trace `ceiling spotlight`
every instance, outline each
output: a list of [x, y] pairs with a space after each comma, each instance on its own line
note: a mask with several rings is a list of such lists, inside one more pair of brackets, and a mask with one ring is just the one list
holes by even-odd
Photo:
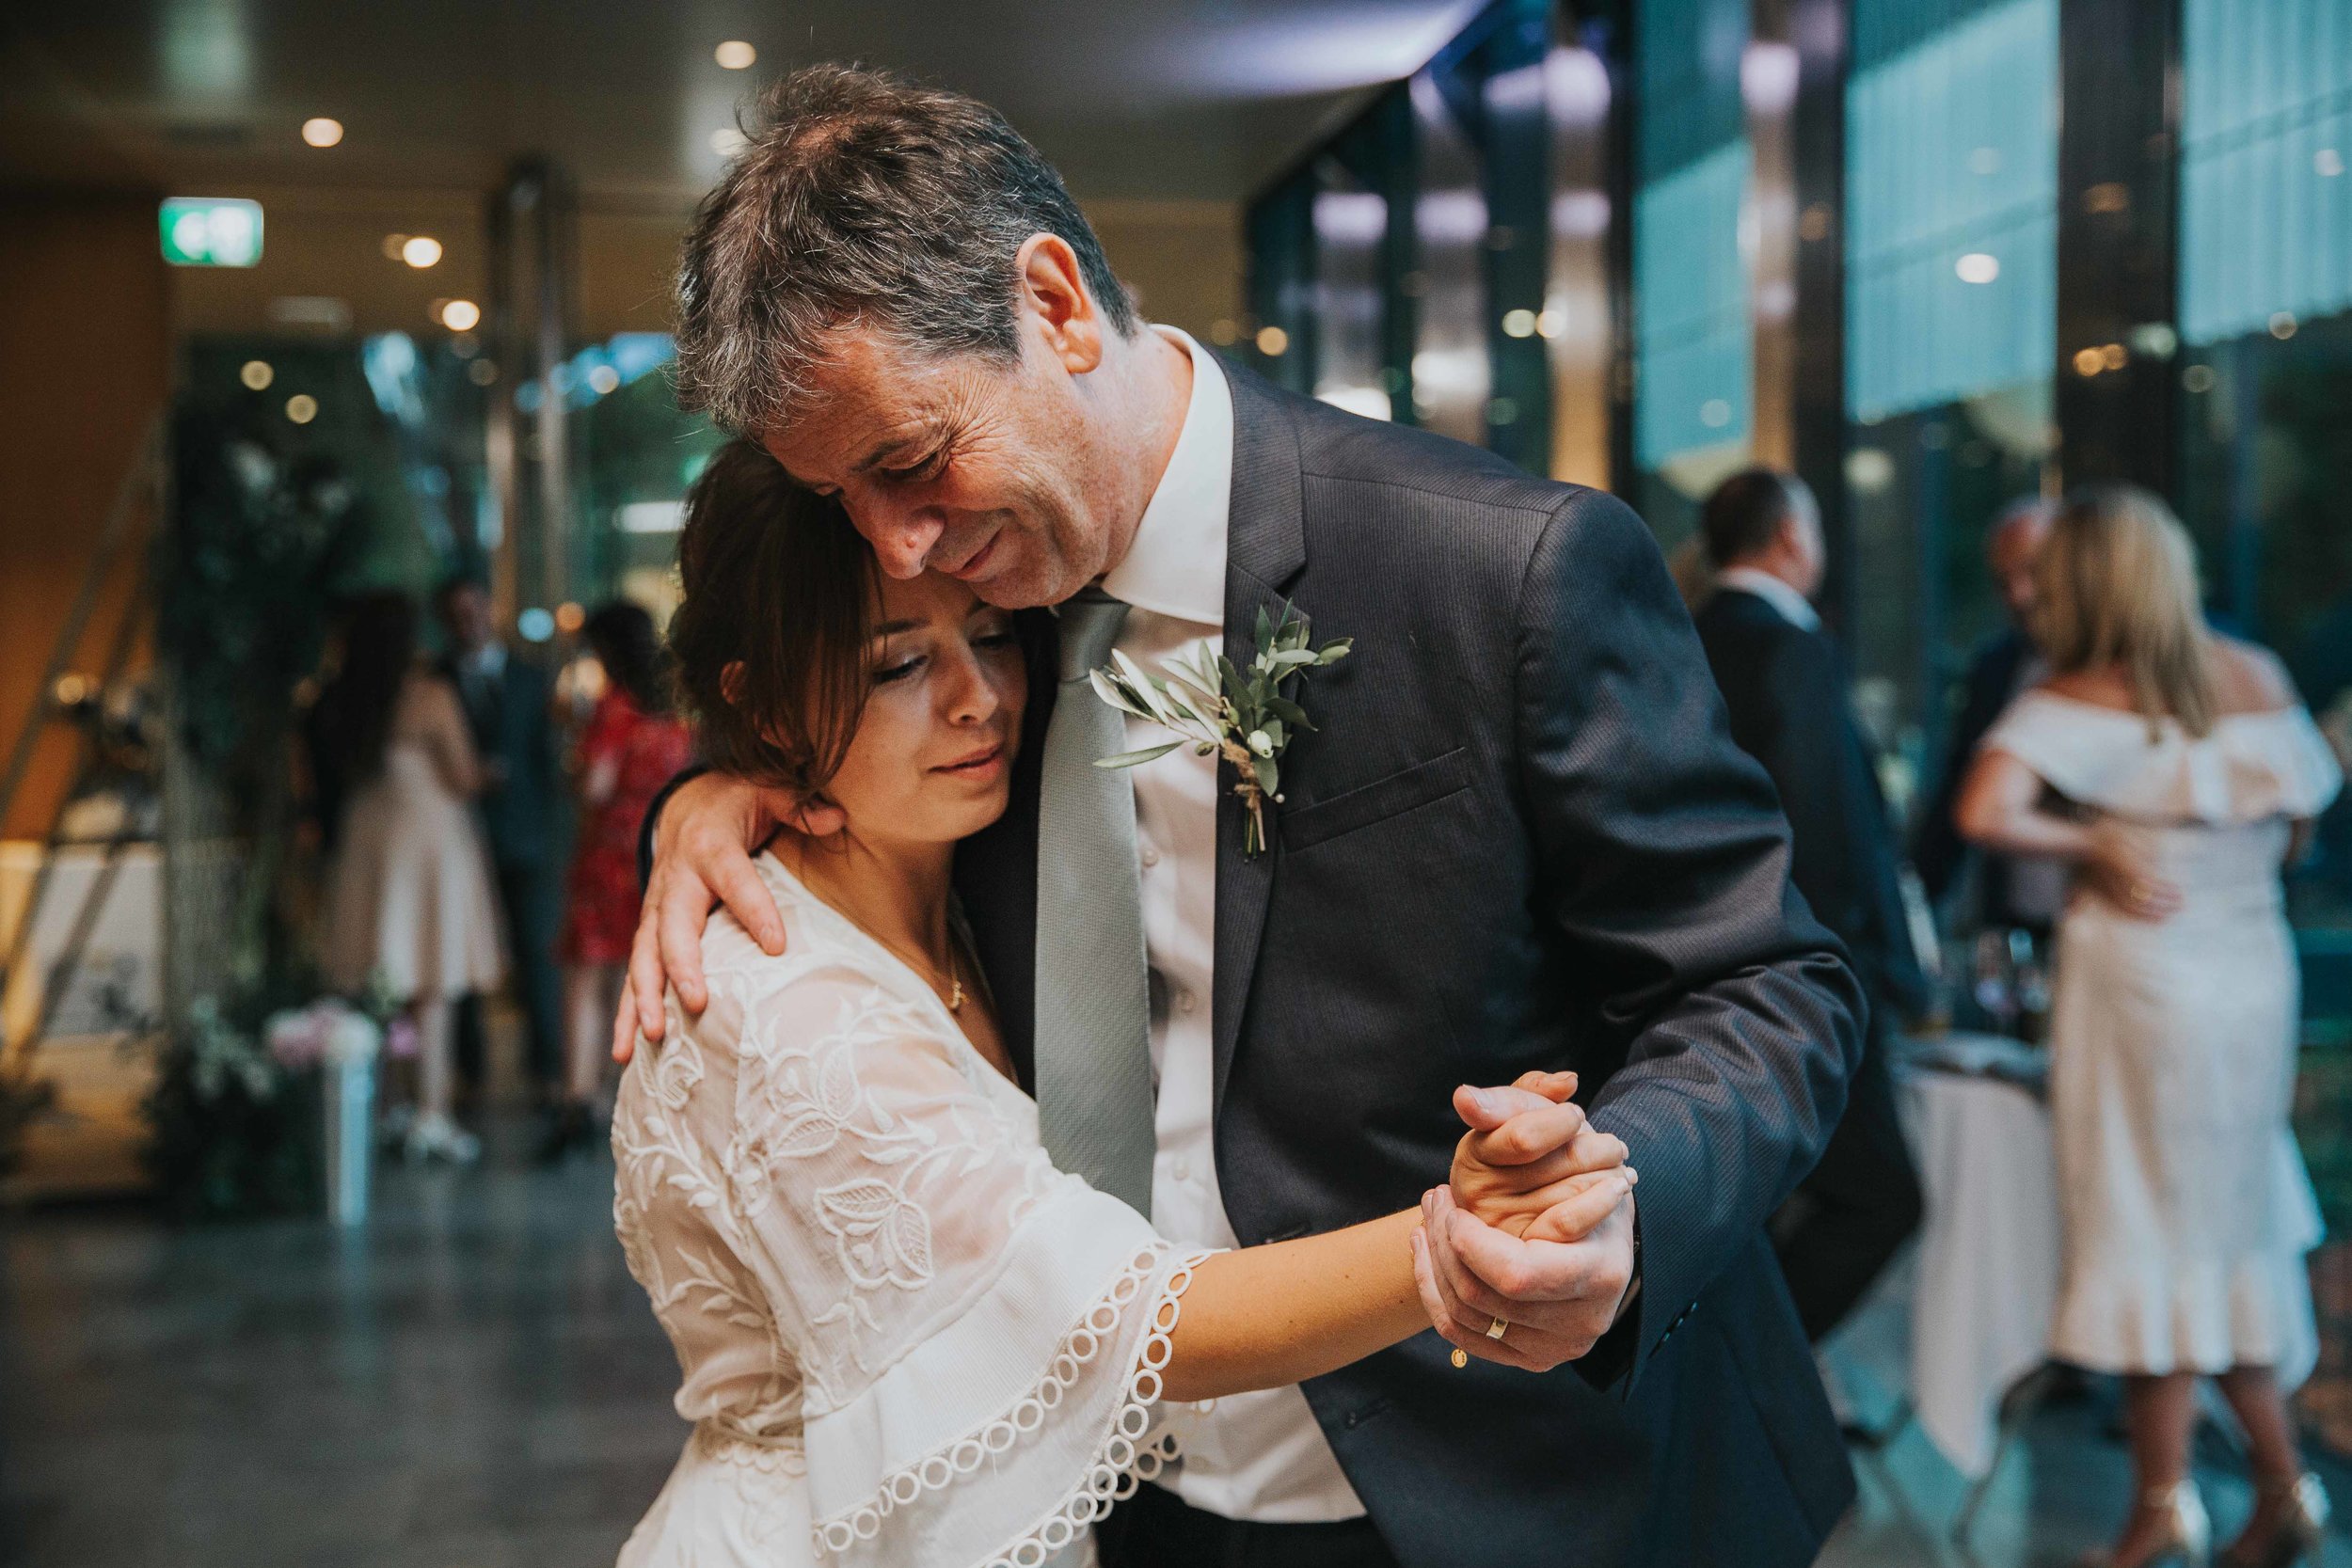
[[250, 390], [258, 391], [266, 389], [274, 379], [274, 367], [265, 360], [255, 359], [247, 361], [241, 367], [239, 377], [243, 385]]
[[2335, 148], [2323, 148], [2313, 154], [2314, 171], [2323, 178], [2334, 178], [2344, 174], [2346, 164], [2343, 153]]
[[1522, 308], [1512, 309], [1504, 314], [1501, 323], [1502, 329], [1505, 336], [1514, 339], [1522, 339], [1534, 335], [1537, 325], [1537, 315], [1534, 311]]
[[723, 69], [737, 71], [747, 69], [755, 63], [757, 57], [755, 46], [747, 41], [738, 40], [720, 42], [714, 53], [716, 63]]
[[709, 145], [712, 150], [723, 158], [731, 159], [740, 154], [749, 145], [749, 139], [741, 131], [734, 127], [724, 127], [712, 133], [709, 138]]
[[2073, 364], [2077, 373], [2087, 378], [2099, 374], [2106, 368], [2103, 351], [2098, 346], [2089, 346], [2077, 351], [2073, 357]]
[[317, 418], [318, 404], [314, 398], [307, 394], [295, 394], [287, 401], [284, 411], [287, 419], [297, 425], [306, 425]]
[[1269, 357], [1279, 357], [1286, 352], [1289, 345], [1289, 334], [1281, 326], [1269, 325], [1262, 327], [1255, 336], [1255, 343], [1260, 353]]
[[401, 246], [399, 258], [409, 266], [420, 270], [434, 267], [443, 257], [443, 247], [440, 242], [429, 236], [418, 235], [407, 238]]
[[1996, 257], [1985, 252], [1971, 252], [1960, 256], [1955, 262], [1955, 272], [1961, 281], [1971, 284], [1989, 284], [1999, 277], [2000, 264]]
[[344, 128], [339, 120], [325, 117], [308, 119], [302, 125], [300, 133], [303, 140], [311, 147], [319, 149], [333, 148], [343, 139]]
[[451, 299], [441, 304], [438, 314], [440, 324], [453, 332], [465, 332], [472, 330], [480, 322], [482, 313], [478, 305], [467, 299]]
[[588, 372], [586, 379], [589, 387], [599, 395], [608, 394], [617, 389], [620, 385], [620, 375], [616, 369], [609, 364], [600, 364], [594, 367]]

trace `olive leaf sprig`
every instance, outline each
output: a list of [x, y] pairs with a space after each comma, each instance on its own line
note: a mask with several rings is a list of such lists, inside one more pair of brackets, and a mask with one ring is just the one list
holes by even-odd
[[1248, 810], [1244, 851], [1252, 857], [1264, 850], [1266, 801], [1280, 802], [1280, 758], [1295, 732], [1315, 727], [1285, 689], [1309, 670], [1335, 663], [1349, 653], [1353, 639], [1338, 639], [1311, 649], [1309, 619], [1285, 601], [1277, 616], [1260, 608], [1255, 626], [1255, 655], [1245, 669], [1201, 641], [1163, 663], [1168, 678], [1147, 673], [1115, 649], [1111, 663], [1089, 673], [1090, 685], [1100, 699], [1120, 710], [1176, 732], [1177, 740], [1096, 760], [1096, 768], [1123, 768], [1147, 763], [1189, 744], [1200, 754], [1221, 753], [1235, 768], [1234, 793]]

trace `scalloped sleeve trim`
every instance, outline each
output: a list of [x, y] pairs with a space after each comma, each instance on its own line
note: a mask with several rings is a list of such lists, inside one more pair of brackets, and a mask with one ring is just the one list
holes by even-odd
[[822, 1562], [846, 1568], [919, 1563], [946, 1568], [1039, 1568], [1173, 1457], [1172, 1446], [1152, 1428], [1182, 1295], [1200, 1255], [1177, 1257], [1132, 1208], [1065, 1177], [1023, 1222], [1008, 1244], [1008, 1258], [986, 1290], [838, 1409], [808, 1416], [805, 1432], [815, 1551]]

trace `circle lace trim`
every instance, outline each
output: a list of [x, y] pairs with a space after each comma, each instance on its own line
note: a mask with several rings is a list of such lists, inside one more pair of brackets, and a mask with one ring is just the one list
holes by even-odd
[[[1089, 1366], [1115, 1341], [1120, 1324], [1168, 1257], [1165, 1245], [1139, 1251], [1059, 1344], [1056, 1354], [1035, 1385], [1003, 1415], [883, 1480], [866, 1502], [817, 1527], [814, 1541], [820, 1556], [833, 1557], [877, 1537], [889, 1515], [930, 1493], [943, 1491], [1038, 1431]], [[1152, 1410], [1161, 1397], [1161, 1374], [1172, 1355], [1172, 1333], [1181, 1317], [1181, 1300], [1198, 1264], [1211, 1253], [1188, 1254], [1168, 1271], [1150, 1309], [1147, 1330], [1122, 1398], [1112, 1413], [1092, 1461], [1054, 1509], [977, 1568], [1041, 1568], [1050, 1559], [1177, 1457], [1171, 1433], [1151, 1434]]]

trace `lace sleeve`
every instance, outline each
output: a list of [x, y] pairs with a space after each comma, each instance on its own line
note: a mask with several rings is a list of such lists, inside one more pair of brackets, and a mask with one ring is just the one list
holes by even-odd
[[778, 1320], [802, 1362], [810, 1500], [819, 1553], [835, 1564], [1040, 1565], [1168, 1457], [1152, 1413], [1192, 1259], [1176, 1258], [1134, 1210], [1056, 1170], [1037, 1141], [1034, 1108], [958, 1040], [945, 1038], [937, 1010], [843, 964], [801, 975], [744, 1006], [726, 1180], [753, 1264], [789, 1308]]

